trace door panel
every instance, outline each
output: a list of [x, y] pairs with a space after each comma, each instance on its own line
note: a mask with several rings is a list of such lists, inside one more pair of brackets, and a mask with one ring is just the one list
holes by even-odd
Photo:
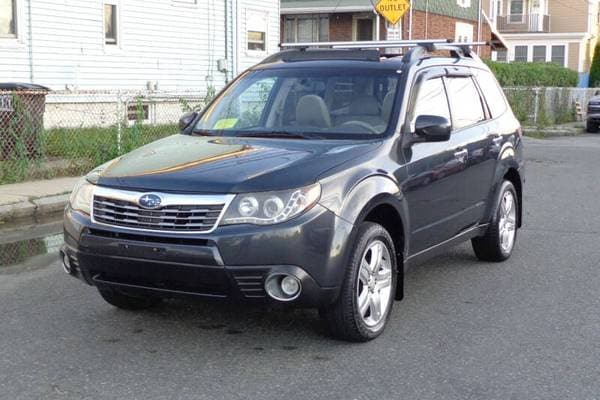
[[405, 187], [405, 193], [411, 214], [411, 254], [415, 253], [442, 242], [452, 237], [461, 231], [465, 226], [463, 213], [465, 201], [465, 188], [462, 174], [465, 168], [465, 160], [459, 153], [463, 152], [462, 142], [459, 137], [453, 137], [449, 142], [435, 143], [421, 143], [413, 145], [407, 158], [407, 169], [408, 177]]
[[[462, 147], [464, 143], [460, 137], [451, 137], [450, 141], [437, 143], [415, 143], [404, 151], [407, 177], [403, 184], [404, 193], [411, 214], [411, 255], [446, 240], [458, 233], [462, 227], [461, 215], [465, 202], [465, 192], [464, 181], [461, 177], [466, 161]], [[422, 82], [417, 89], [418, 93], [414, 108], [411, 114], [412, 126], [419, 115], [436, 115], [451, 119], [445, 88], [441, 77], [435, 77]]]
[[476, 85], [471, 76], [452, 77], [446, 79], [451, 112], [457, 129], [452, 135], [460, 140], [462, 145], [468, 152], [463, 176], [465, 188], [465, 207], [462, 221], [465, 227], [473, 225], [480, 222], [485, 211], [485, 202], [488, 196], [496, 164], [492, 146], [493, 136], [490, 130], [490, 122], [487, 118], [485, 108]]

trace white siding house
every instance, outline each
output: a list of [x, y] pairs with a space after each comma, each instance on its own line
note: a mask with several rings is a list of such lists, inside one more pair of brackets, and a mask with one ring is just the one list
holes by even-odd
[[0, 0], [0, 82], [28, 82], [44, 85], [56, 90], [68, 89], [91, 90], [135, 90], [156, 89], [166, 91], [204, 91], [209, 84], [218, 90], [236, 75], [276, 50], [279, 40], [279, 0]]

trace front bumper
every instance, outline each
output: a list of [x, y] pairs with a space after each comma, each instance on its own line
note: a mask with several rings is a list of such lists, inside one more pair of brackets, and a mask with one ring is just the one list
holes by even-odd
[[94, 224], [89, 217], [67, 208], [64, 222], [65, 243], [61, 252], [62, 258], [66, 256], [70, 267], [70, 274], [91, 285], [115, 287], [127, 292], [139, 292], [162, 297], [197, 297], [252, 301], [270, 300], [264, 288], [265, 279], [272, 274], [290, 274], [300, 279], [302, 291], [293, 304], [316, 306], [331, 303], [337, 297], [343, 276], [347, 242], [352, 226], [318, 204], [303, 215], [285, 223], [271, 226], [240, 225], [219, 227], [214, 232], [204, 235], [188, 235], [133, 231], [123, 228]]
[[588, 112], [588, 114], [586, 116], [587, 121], [590, 122], [596, 123], [600, 123], [600, 112], [596, 111], [597, 112]]

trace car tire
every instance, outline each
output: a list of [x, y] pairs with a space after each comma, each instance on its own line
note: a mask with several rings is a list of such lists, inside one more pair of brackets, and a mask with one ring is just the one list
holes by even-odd
[[507, 260], [511, 255], [515, 247], [517, 236], [519, 212], [519, 203], [517, 193], [513, 184], [508, 181], [504, 181], [499, 191], [498, 204], [491, 222], [484, 236], [472, 239], [472, 246], [477, 258], [483, 261], [501, 262]]
[[142, 296], [131, 296], [115, 289], [105, 288], [98, 288], [100, 294], [105, 301], [115, 307], [126, 310], [141, 310], [150, 308], [156, 306], [161, 302], [161, 298]]
[[586, 131], [589, 133], [597, 133], [599, 127], [597, 123], [595, 123], [588, 121], [586, 125]]
[[332, 336], [339, 339], [355, 342], [366, 342], [379, 336], [383, 331], [390, 316], [395, 296], [397, 277], [397, 264], [395, 248], [392, 238], [385, 228], [378, 224], [369, 222], [363, 222], [358, 229], [338, 299], [330, 306], [321, 308], [319, 312]]

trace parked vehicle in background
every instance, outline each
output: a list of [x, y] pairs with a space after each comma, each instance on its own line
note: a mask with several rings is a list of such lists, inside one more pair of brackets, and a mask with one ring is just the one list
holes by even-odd
[[596, 92], [596, 95], [589, 100], [587, 109], [586, 122], [586, 128], [587, 132], [593, 133], [597, 133], [599, 129], [600, 123], [600, 93]]
[[[359, 43], [363, 49], [353, 50], [356, 43], [347, 44], [345, 49], [316, 49], [297, 44], [268, 58], [236, 79], [201, 113], [186, 114], [181, 121], [181, 133], [149, 144], [92, 171], [74, 191], [65, 213], [65, 245], [61, 251], [66, 272], [96, 287], [107, 302], [120, 308], [139, 309], [156, 305], [162, 297], [185, 296], [270, 302], [316, 308], [334, 336], [350, 341], [367, 341], [381, 334], [390, 316], [394, 300], [402, 299], [405, 269], [468, 239], [481, 260], [500, 262], [511, 257], [522, 218], [523, 149], [521, 128], [492, 73], [466, 45], [432, 40], [424, 43], [396, 42], [396, 47], [417, 46], [402, 56], [381, 58], [377, 43]], [[436, 57], [430, 53], [449, 50], [452, 57]]]

